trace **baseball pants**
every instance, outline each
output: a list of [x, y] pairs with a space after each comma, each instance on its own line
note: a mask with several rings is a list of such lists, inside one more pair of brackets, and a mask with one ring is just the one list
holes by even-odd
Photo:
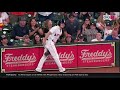
[[66, 71], [65, 70], [65, 68], [63, 68], [59, 58], [59, 56], [56, 49], [55, 45], [53, 41], [46, 41], [46, 44], [44, 48], [44, 52], [42, 58], [40, 60], [36, 69], [40, 71], [41, 73], [43, 65], [48, 56], [44, 56], [46, 55], [44, 54], [47, 50], [48, 49], [51, 55], [55, 61], [55, 62], [57, 65], [60, 72]]

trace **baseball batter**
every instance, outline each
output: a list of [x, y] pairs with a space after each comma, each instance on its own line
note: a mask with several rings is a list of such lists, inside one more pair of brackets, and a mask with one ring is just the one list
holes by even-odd
[[50, 53], [51, 55], [55, 61], [58, 67], [59, 71], [59, 72], [64, 73], [65, 72], [65, 68], [63, 68], [61, 62], [60, 62], [58, 54], [56, 49], [55, 44], [61, 35], [62, 34], [62, 30], [65, 26], [65, 24], [64, 20], [61, 20], [59, 21], [57, 26], [52, 27], [46, 35], [44, 39], [43, 39], [44, 53], [38, 64], [37, 68], [35, 70], [38, 72], [42, 72], [42, 68], [44, 63], [47, 58], [47, 57]]

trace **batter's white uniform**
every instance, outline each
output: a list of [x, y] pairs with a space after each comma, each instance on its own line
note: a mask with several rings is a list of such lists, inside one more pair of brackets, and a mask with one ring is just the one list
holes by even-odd
[[[61, 62], [60, 62], [58, 54], [56, 49], [55, 44], [61, 35], [62, 33], [62, 29], [61, 31], [59, 26], [55, 26], [51, 28], [50, 31], [50, 32], [53, 34], [49, 35], [48, 40], [46, 40], [46, 42], [44, 52], [44, 54], [47, 50], [48, 49], [51, 55], [55, 61], [57, 65], [60, 72], [64, 72], [65, 70], [65, 68], [63, 68]], [[39, 63], [36, 69], [36, 71], [37, 71], [41, 72], [42, 70], [43, 65], [45, 61], [47, 58], [48, 57], [43, 54], [42, 58], [41, 58]]]

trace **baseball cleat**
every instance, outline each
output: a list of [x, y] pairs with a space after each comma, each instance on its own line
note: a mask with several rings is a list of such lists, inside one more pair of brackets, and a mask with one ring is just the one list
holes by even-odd
[[42, 70], [37, 68], [34, 70], [37, 72], [42, 73]]
[[64, 67], [64, 70], [59, 73], [66, 73], [66, 69]]
[[68, 73], [65, 71], [61, 72], [59, 73]]

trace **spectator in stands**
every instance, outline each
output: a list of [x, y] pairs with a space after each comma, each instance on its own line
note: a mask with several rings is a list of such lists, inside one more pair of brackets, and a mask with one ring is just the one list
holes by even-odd
[[99, 16], [99, 12], [93, 12], [93, 17], [94, 19], [98, 19]]
[[94, 12], [88, 12], [89, 16], [90, 19], [94, 18]]
[[54, 15], [53, 12], [36, 12], [38, 13], [38, 17], [39, 21], [43, 22], [44, 21], [48, 19], [53, 20]]
[[9, 19], [9, 15], [5, 12], [0, 12], [0, 32], [2, 30], [4, 25], [6, 25], [10, 22]]
[[76, 40], [74, 40], [74, 43], [79, 42], [84, 42], [84, 38], [83, 34], [79, 34]]
[[43, 29], [45, 36], [47, 32], [52, 28], [53, 24], [51, 20], [49, 19], [47, 19], [44, 24], [44, 29]]
[[120, 38], [118, 36], [118, 31], [117, 30], [113, 30], [111, 35], [108, 35], [105, 40], [119, 40]]
[[70, 14], [69, 17], [68, 21], [67, 19], [66, 22], [64, 33], [66, 37], [69, 35], [73, 36], [72, 37], [72, 41], [73, 43], [76, 38], [80, 33], [80, 29], [78, 20], [76, 20], [73, 14]]
[[[80, 28], [80, 33], [82, 34], [88, 29], [90, 29], [90, 18], [86, 18]], [[87, 41], [87, 37], [88, 36], [84, 35], [84, 41]]]
[[39, 34], [36, 34], [34, 37], [34, 44], [37, 45], [41, 44], [42, 42], [40, 38]]
[[31, 18], [33, 19], [30, 19], [29, 30], [29, 34], [31, 41], [37, 33], [38, 34], [41, 36], [43, 35], [43, 31], [40, 27], [39, 24], [38, 26], [35, 18]]
[[69, 14], [66, 12], [61, 12], [61, 15], [63, 15], [65, 21], [69, 18]]
[[62, 37], [60, 40], [60, 41], [62, 44], [66, 44], [66, 38]]
[[[119, 27], [113, 27], [113, 30], [115, 30], [118, 31], [118, 34], [120, 34], [120, 30]], [[119, 36], [120, 36], [120, 35]]]
[[26, 12], [27, 23], [28, 25], [30, 21], [31, 19], [32, 18], [36, 18], [37, 20], [37, 13], [35, 12]]
[[[63, 43], [61, 44], [66, 44], [66, 37], [64, 33], [61, 34], [63, 35], [61, 35], [59, 40], [58, 38], [58, 42]], [[61, 31], [64, 32], [64, 30]]]
[[120, 20], [115, 20], [113, 23], [113, 25], [119, 27], [119, 24]]
[[79, 34], [77, 40], [77, 42], [84, 42], [84, 38], [83, 34]]
[[29, 35], [24, 35], [23, 38], [23, 42], [22, 46], [27, 46], [32, 45], [30, 42], [30, 40]]
[[85, 30], [90, 29], [90, 19], [88, 18], [86, 18], [84, 22], [81, 26], [80, 31], [81, 29], [81, 33], [83, 33]]
[[79, 12], [72, 12], [72, 13], [76, 19], [79, 19]]
[[69, 43], [70, 44], [72, 40], [72, 39], [71, 35], [68, 34], [67, 38], [66, 36], [66, 43]]
[[120, 27], [119, 20], [115, 20], [113, 23], [112, 28], [114, 28], [118, 30], [119, 30], [119, 25]]
[[10, 18], [10, 23], [13, 25], [19, 22], [19, 18], [21, 17], [25, 17], [26, 19], [26, 12], [9, 12]]
[[118, 35], [120, 38], [120, 27], [119, 20], [115, 20], [113, 23], [112, 28], [113, 30], [117, 30], [118, 31]]
[[90, 18], [90, 16], [88, 12], [80, 12], [80, 19], [84, 21], [85, 21], [86, 18]]
[[20, 17], [19, 20], [19, 24], [15, 25], [11, 34], [12, 34], [12, 38], [19, 40], [19, 39], [23, 39], [24, 34], [25, 35], [28, 35], [29, 34], [29, 30], [26, 24], [26, 18], [24, 17]]
[[106, 26], [104, 30], [104, 39], [103, 37], [104, 41], [108, 35], [111, 35], [112, 31], [112, 25], [110, 21], [106, 21]]
[[95, 38], [97, 33], [98, 32], [96, 28], [96, 24], [95, 23], [91, 23], [90, 28], [91, 29], [85, 29], [87, 30], [83, 31], [83, 34], [86, 35], [87, 39], [87, 42], [91, 42], [91, 40]]
[[111, 17], [112, 15], [111, 19], [114, 20], [118, 20], [120, 15], [119, 16], [120, 13], [118, 12], [110, 12]]
[[8, 40], [7, 36], [3, 35], [1, 35], [0, 38], [1, 45], [0, 46], [9, 46], [10, 44], [8, 41]]
[[104, 41], [104, 39], [102, 39], [102, 34], [98, 32], [96, 35], [96, 38], [91, 40], [93, 42], [100, 41]]
[[98, 30], [98, 33], [99, 31], [102, 35], [103, 33], [104, 28], [105, 30], [105, 21], [103, 19], [103, 14], [104, 16], [105, 12], [100, 12], [100, 15], [97, 20], [96, 26]]

